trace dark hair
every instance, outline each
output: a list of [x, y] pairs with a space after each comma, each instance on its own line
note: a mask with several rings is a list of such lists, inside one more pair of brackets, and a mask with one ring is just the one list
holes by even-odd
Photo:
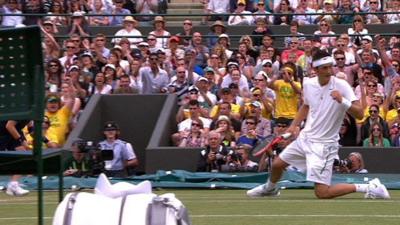
[[188, 104], [194, 106], [198, 106], [199, 107], [200, 106], [198, 100], [192, 99], [194, 100], [190, 100]]
[[247, 115], [246, 120], [249, 119], [253, 120], [255, 123], [256, 126], [258, 123], [258, 119], [254, 116], [248, 116]]
[[345, 52], [344, 51], [339, 49], [340, 50], [336, 50], [334, 53], [334, 55], [345, 55]]
[[330, 56], [331, 55], [327, 52], [323, 50], [322, 50], [319, 49], [315, 51], [313, 55], [312, 60], [315, 61], [323, 58], [326, 57]]
[[130, 79], [129, 75], [125, 74], [124, 74], [120, 76], [120, 79], [125, 78]]
[[223, 105], [224, 104], [228, 106], [230, 110], [231, 108], [231, 103], [227, 102], [221, 102], [220, 105]]
[[292, 22], [291, 20], [290, 26], [296, 26], [298, 28], [299, 27], [299, 23], [295, 20], [293, 20]]
[[370, 110], [373, 106], [374, 108], [375, 106], [376, 110], [377, 108], [379, 113], [380, 109], [379, 105], [375, 104], [371, 104], [369, 107]]

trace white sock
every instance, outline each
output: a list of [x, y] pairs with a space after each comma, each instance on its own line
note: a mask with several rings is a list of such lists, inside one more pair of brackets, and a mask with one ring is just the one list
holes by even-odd
[[276, 188], [276, 183], [272, 183], [268, 178], [268, 180], [266, 184], [266, 190], [268, 191], [272, 190]]
[[356, 192], [365, 192], [363, 193], [367, 192], [367, 190], [368, 184], [355, 184], [356, 190]]

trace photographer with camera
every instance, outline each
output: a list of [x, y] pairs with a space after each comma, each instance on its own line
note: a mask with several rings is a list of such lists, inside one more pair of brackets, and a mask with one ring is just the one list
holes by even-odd
[[340, 173], [357, 173], [361, 174], [368, 173], [367, 169], [364, 168], [365, 166], [363, 158], [360, 152], [351, 152], [345, 159], [341, 160], [338, 159], [334, 161], [335, 172], [336, 171]]
[[227, 163], [227, 156], [229, 152], [227, 148], [222, 144], [222, 139], [221, 134], [215, 131], [210, 131], [208, 134], [207, 142], [208, 142], [206, 149], [202, 150], [200, 154], [199, 160], [197, 166], [197, 172], [217, 172], [221, 171], [221, 166]]
[[68, 168], [63, 172], [64, 176], [70, 176], [79, 177], [88, 175], [92, 174], [92, 170], [91, 166], [90, 159], [91, 158], [87, 157], [86, 158], [85, 149], [80, 149], [86, 147], [84, 142], [80, 140], [76, 140], [72, 145], [71, 148], [72, 156], [71, 160], [68, 161], [65, 168]]
[[113, 159], [105, 161], [105, 174], [109, 177], [125, 177], [129, 175], [129, 170], [134, 168], [138, 166], [139, 162], [130, 143], [128, 143], [119, 139], [120, 130], [117, 124], [113, 120], [105, 123], [104, 132], [105, 139], [99, 143], [99, 147], [102, 151], [107, 150], [113, 150]]
[[235, 147], [234, 148], [234, 149], [230, 151], [227, 157], [227, 163], [221, 167], [221, 171], [224, 172], [257, 172], [258, 168], [258, 163], [254, 162], [249, 159], [249, 154], [251, 147], [251, 146], [244, 144], [242, 144]]

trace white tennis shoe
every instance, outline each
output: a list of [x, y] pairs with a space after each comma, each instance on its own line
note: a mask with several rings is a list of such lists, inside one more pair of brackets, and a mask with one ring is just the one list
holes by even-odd
[[388, 191], [386, 187], [382, 184], [378, 178], [374, 178], [376, 179], [371, 180], [368, 185], [366, 195], [365, 193], [365, 198], [370, 199], [390, 199], [390, 196]]
[[7, 186], [6, 194], [12, 196], [23, 196], [29, 193], [29, 191], [24, 189], [17, 183], [12, 183], [10, 182]]
[[279, 188], [277, 187], [271, 190], [267, 190], [266, 185], [267, 184], [263, 184], [256, 187], [247, 191], [247, 196], [253, 198], [262, 197], [266, 196], [275, 197], [279, 196], [280, 194]]

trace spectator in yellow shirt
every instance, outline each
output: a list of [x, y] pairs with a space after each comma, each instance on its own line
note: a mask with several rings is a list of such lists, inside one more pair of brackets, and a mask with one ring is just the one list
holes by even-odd
[[291, 119], [294, 119], [299, 107], [301, 94], [302, 93], [301, 86], [300, 82], [297, 81], [296, 72], [296, 67], [292, 62], [288, 62], [283, 65], [281, 72], [282, 77], [276, 80], [272, 80], [269, 84], [270, 88], [274, 90], [276, 95], [275, 106], [275, 110], [274, 117], [276, 118], [283, 117]]
[[49, 118], [50, 122], [50, 126], [48, 132], [48, 134], [56, 136], [58, 140], [59, 146], [63, 146], [66, 140], [67, 135], [69, 132], [69, 122], [71, 118], [72, 114], [72, 108], [74, 104], [75, 98], [75, 90], [73, 86], [74, 85], [70, 85], [69, 93], [70, 97], [66, 101], [63, 106], [62, 106], [60, 97], [56, 94], [52, 93], [46, 97], [46, 108], [45, 115]]
[[[51, 126], [49, 118], [46, 116], [45, 115], [43, 121], [42, 126], [42, 130], [43, 136], [42, 134], [43, 142], [42, 147], [43, 149], [50, 148], [59, 148], [57, 136], [53, 135], [55, 134], [48, 133], [48, 128]], [[33, 149], [34, 126], [33, 122], [32, 121], [27, 127], [28, 133], [26, 136], [26, 138], [28, 146], [29, 149]]]

